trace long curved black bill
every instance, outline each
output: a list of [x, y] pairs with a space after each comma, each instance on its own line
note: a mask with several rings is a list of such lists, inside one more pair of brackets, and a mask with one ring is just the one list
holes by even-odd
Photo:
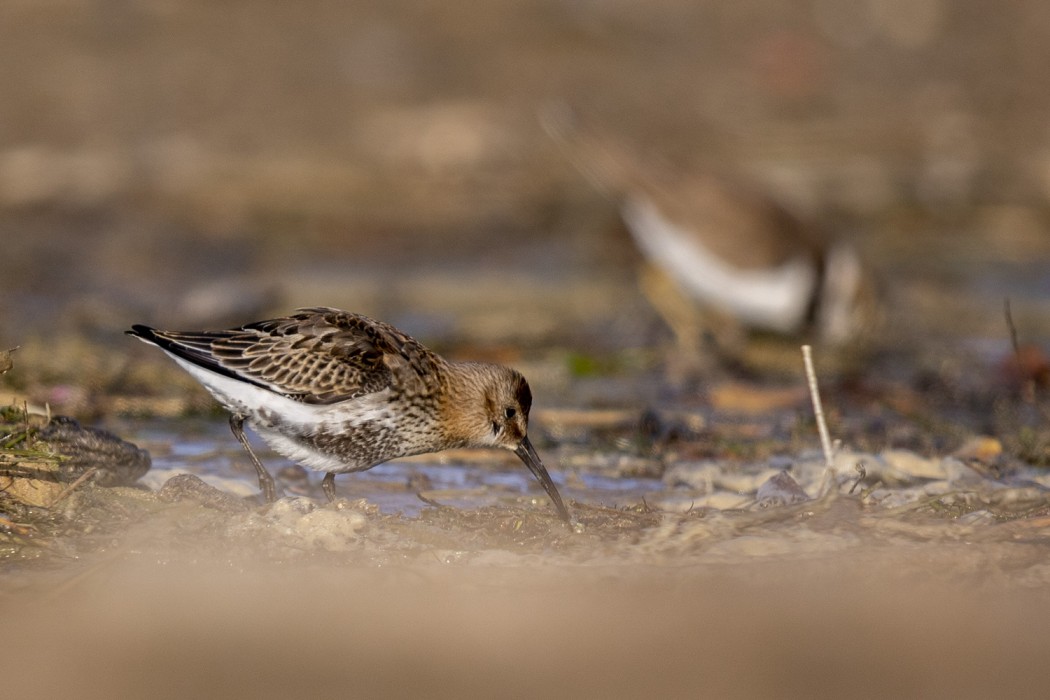
[[515, 454], [521, 459], [541, 484], [553, 502], [561, 518], [567, 523], [571, 523], [571, 517], [555, 485], [527, 436], [526, 435], [515, 450]]

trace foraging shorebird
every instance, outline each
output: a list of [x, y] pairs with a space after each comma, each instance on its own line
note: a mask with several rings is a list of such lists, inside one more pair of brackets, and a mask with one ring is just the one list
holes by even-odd
[[564, 148], [569, 158], [594, 186], [616, 202], [622, 220], [647, 263], [640, 278], [643, 292], [672, 328], [682, 345], [694, 347], [704, 325], [716, 324], [786, 336], [807, 336], [828, 347], [846, 347], [867, 334], [879, 313], [872, 276], [851, 246], [825, 234], [821, 229], [805, 221], [761, 191], [709, 173], [674, 169], [590, 128], [581, 127], [570, 109], [555, 105], [540, 115], [544, 127]]
[[303, 308], [287, 317], [260, 321], [229, 330], [202, 332], [162, 331], [138, 324], [126, 333], [161, 348], [205, 387], [231, 413], [230, 428], [248, 454], [258, 474], [261, 489], [268, 503], [276, 499], [275, 481], [250, 448], [242, 427], [247, 424], [277, 452], [311, 469], [325, 472], [321, 487], [330, 502], [335, 499], [334, 476], [338, 473], [362, 471], [392, 459], [458, 447], [497, 447], [513, 451], [540, 482], [563, 520], [570, 522], [569, 511], [526, 434], [532, 399], [529, 384], [519, 372], [501, 365], [447, 361], [393, 326], [361, 315], [330, 308]]

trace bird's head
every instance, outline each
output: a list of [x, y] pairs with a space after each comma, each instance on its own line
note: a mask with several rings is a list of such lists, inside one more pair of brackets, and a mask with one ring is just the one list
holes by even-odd
[[458, 434], [455, 441], [465, 446], [480, 447], [497, 447], [513, 451], [529, 469], [545, 489], [563, 519], [570, 523], [570, 517], [557, 489], [528, 438], [528, 423], [532, 400], [531, 388], [525, 378], [515, 370], [499, 365], [465, 363], [454, 369], [456, 390], [452, 391], [453, 405], [448, 406], [453, 419], [449, 423]]

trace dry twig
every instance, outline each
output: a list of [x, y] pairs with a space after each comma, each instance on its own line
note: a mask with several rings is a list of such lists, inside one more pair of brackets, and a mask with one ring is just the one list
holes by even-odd
[[812, 358], [811, 345], [802, 345], [802, 351], [806, 375], [824, 455], [826, 467], [829, 471], [833, 471], [833, 452], [831, 442], [824, 415]]
[[52, 508], [70, 495], [73, 491], [90, 478], [97, 472], [97, 467], [90, 467], [74, 481], [67, 486], [50, 504]]

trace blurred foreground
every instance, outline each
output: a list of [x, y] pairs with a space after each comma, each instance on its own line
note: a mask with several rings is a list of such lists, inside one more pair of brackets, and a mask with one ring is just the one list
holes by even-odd
[[786, 697], [1043, 697], [1047, 676], [1041, 632], [1050, 620], [1046, 596], [1007, 576], [1000, 548], [961, 542], [836, 553], [815, 551], [800, 557], [755, 557], [729, 566], [717, 562], [553, 567], [530, 558], [504, 557], [464, 567], [431, 562], [355, 567], [315, 564], [247, 564], [238, 559], [169, 561], [122, 557], [82, 564], [74, 577], [25, 577], [25, 584], [51, 593], [6, 590], [2, 598], [6, 647], [0, 666], [9, 697], [414, 697]]

